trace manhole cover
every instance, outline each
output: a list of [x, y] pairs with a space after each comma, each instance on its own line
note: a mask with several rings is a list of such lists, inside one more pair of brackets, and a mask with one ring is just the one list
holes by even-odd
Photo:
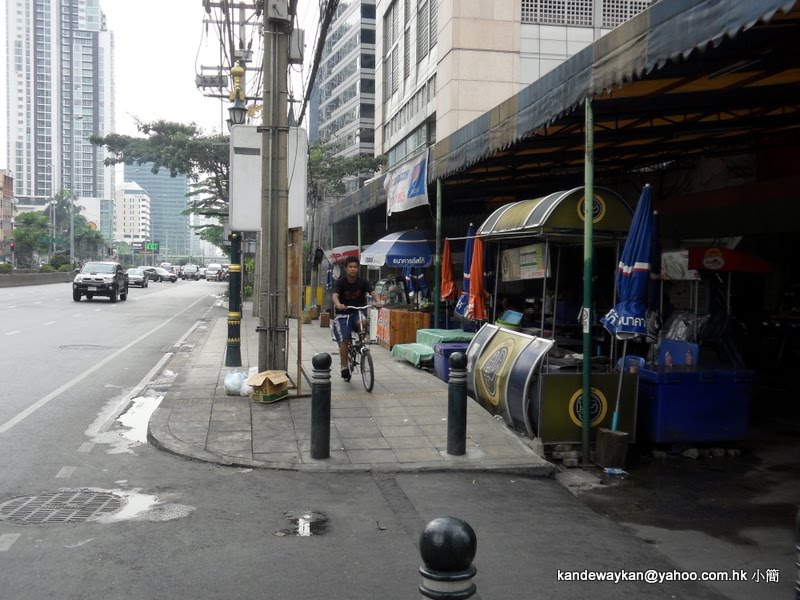
[[110, 348], [105, 346], [100, 345], [84, 344], [75, 344], [71, 345], [62, 345], [57, 348], [64, 350], [77, 350], [81, 351], [96, 350], [106, 350]]
[[113, 494], [100, 492], [70, 490], [50, 493], [46, 493], [34, 496], [23, 496], [0, 502], [0, 520], [24, 524], [69, 523], [83, 522], [104, 514], [114, 513], [121, 508], [121, 498]]

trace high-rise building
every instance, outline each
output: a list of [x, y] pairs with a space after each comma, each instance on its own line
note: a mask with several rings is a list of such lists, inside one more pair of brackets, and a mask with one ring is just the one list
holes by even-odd
[[649, 7], [652, 0], [495, 0], [491, 2], [460, 2], [456, 0], [377, 0], [377, 47], [380, 52], [377, 69], [375, 153], [387, 155], [389, 168], [454, 132], [515, 94], [615, 27]]
[[335, 142], [342, 145], [338, 153], [344, 156], [353, 156], [361, 154], [374, 155], [375, 103], [376, 9], [375, 0], [341, 1], [331, 25], [323, 51], [317, 78], [318, 96], [311, 108], [314, 114], [309, 117], [314, 129], [318, 128], [319, 139], [326, 142]]
[[0, 262], [11, 262], [12, 249], [10, 244], [13, 240], [13, 218], [14, 214], [13, 181], [13, 177], [5, 170], [0, 169]]
[[6, 0], [7, 79], [6, 84], [8, 165], [14, 176], [16, 197], [22, 205], [43, 206], [62, 190], [72, 195], [80, 205], [82, 197], [108, 203], [114, 197], [114, 169], [104, 167], [105, 150], [90, 143], [89, 136], [110, 134], [114, 127], [113, 36], [108, 29], [98, 0]]
[[187, 215], [181, 214], [187, 207], [188, 180], [186, 176], [171, 177], [169, 170], [163, 168], [156, 174], [152, 172], [153, 163], [124, 165], [124, 182], [136, 182], [150, 196], [151, 240], [159, 242], [161, 255], [172, 257], [189, 255], [189, 220]]
[[137, 184], [133, 182], [126, 182], [116, 186], [115, 209], [115, 219], [116, 225], [114, 240], [120, 242], [124, 242], [130, 245], [151, 241], [151, 199], [146, 192]]

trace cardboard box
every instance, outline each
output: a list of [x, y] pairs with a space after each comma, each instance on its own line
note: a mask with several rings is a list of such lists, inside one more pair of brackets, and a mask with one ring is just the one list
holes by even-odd
[[253, 401], [257, 402], [272, 403], [288, 395], [288, 386], [289, 380], [285, 371], [279, 370], [268, 370], [252, 375], [248, 378], [246, 383], [253, 388]]

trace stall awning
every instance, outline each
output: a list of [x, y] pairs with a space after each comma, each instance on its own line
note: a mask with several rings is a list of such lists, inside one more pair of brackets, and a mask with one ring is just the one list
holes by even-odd
[[[582, 237], [584, 226], [584, 187], [579, 187], [569, 190], [556, 192], [541, 198], [525, 200], [508, 204], [494, 211], [479, 228], [476, 233], [485, 239], [521, 238], [535, 236]], [[630, 227], [632, 210], [619, 195], [610, 190], [597, 186], [594, 190], [593, 230], [597, 237], [615, 237], [624, 236]]]
[[800, 6], [796, 0], [662, 0], [593, 43], [507, 100], [435, 144], [431, 152], [429, 181], [443, 178], [449, 196], [464, 199], [526, 193], [524, 189], [552, 187], [548, 182], [575, 180], [583, 174], [583, 104], [586, 98], [594, 98], [596, 169], [606, 175], [650, 168], [657, 169], [672, 160], [690, 161], [715, 154], [746, 151], [770, 134], [785, 135], [800, 128], [799, 92], [800, 62], [796, 48], [800, 22]]

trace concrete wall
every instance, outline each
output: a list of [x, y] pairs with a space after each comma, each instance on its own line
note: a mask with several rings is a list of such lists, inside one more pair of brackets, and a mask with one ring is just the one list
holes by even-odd
[[54, 273], [24, 273], [0, 274], [0, 287], [8, 287], [69, 282], [74, 278], [74, 274], [69, 272], [56, 272]]

